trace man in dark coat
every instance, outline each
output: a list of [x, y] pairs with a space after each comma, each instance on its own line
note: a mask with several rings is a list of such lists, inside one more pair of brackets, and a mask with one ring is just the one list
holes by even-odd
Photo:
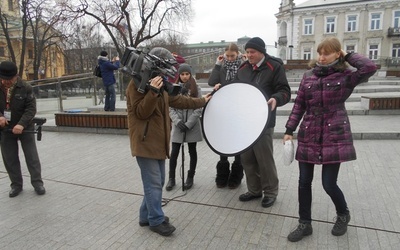
[[262, 207], [269, 207], [273, 205], [278, 194], [279, 184], [275, 163], [273, 156], [273, 142], [272, 138], [274, 131], [276, 116], [276, 107], [281, 106], [289, 102], [291, 94], [282, 61], [267, 54], [264, 41], [258, 37], [254, 37], [247, 42], [245, 46], [248, 61], [241, 65], [236, 77], [239, 81], [256, 85], [262, 90], [267, 97], [266, 105], [269, 105], [271, 113], [266, 129], [255, 144], [241, 155], [241, 159], [244, 171], [245, 171], [248, 190], [249, 191], [239, 196], [239, 200], [244, 202], [264, 196], [261, 203]]
[[12, 62], [4, 61], [0, 63], [0, 77], [1, 81], [0, 94], [0, 116], [1, 138], [1, 150], [3, 161], [11, 182], [11, 190], [8, 197], [15, 197], [22, 191], [23, 185], [23, 181], [19, 157], [18, 140], [20, 141], [25, 157], [28, 169], [31, 176], [31, 183], [38, 195], [43, 195], [45, 192], [41, 175], [41, 166], [35, 142], [35, 137], [33, 133], [23, 133], [24, 130], [29, 131], [34, 131], [34, 124], [32, 121], [36, 113], [36, 100], [33, 94], [32, 87], [20, 79], [17, 75], [17, 66]]

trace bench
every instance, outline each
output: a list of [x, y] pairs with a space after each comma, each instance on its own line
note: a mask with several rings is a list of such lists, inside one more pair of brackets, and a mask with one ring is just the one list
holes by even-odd
[[361, 96], [361, 105], [364, 110], [391, 110], [400, 109], [400, 95], [396, 96]]
[[126, 129], [128, 128], [127, 123], [127, 112], [119, 111], [112, 112], [100, 111], [84, 111], [82, 112], [78, 112], [68, 113], [70, 112], [56, 113], [55, 116], [55, 120], [56, 126], [77, 127], [95, 128]]

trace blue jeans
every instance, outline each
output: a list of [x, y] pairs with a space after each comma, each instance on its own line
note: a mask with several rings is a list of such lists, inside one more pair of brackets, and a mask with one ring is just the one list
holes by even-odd
[[[314, 172], [314, 164], [309, 163], [299, 162], [299, 167], [300, 173], [298, 191], [299, 206], [299, 210], [300, 222], [304, 223], [311, 223], [311, 217], [312, 189], [311, 189]], [[334, 204], [338, 214], [347, 214], [348, 212], [347, 204], [344, 196], [341, 190], [337, 184], [337, 179], [340, 167], [340, 163], [335, 164], [326, 164], [322, 165], [322, 184], [325, 191], [330, 197]]]
[[105, 86], [104, 85], [105, 95], [105, 103], [104, 110], [107, 111], [115, 111], [116, 93], [114, 84], [111, 85]]
[[147, 158], [140, 157], [136, 157], [139, 166], [141, 171], [141, 175], [144, 191], [144, 195], [142, 203], [140, 207], [139, 216], [139, 222], [148, 222], [150, 226], [156, 226], [160, 224], [164, 221], [164, 213], [162, 209], [162, 190], [164, 185], [165, 177], [165, 160], [159, 160]]

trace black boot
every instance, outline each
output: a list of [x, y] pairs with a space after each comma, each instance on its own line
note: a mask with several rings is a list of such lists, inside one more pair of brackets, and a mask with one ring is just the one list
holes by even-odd
[[169, 180], [166, 186], [166, 190], [169, 191], [171, 191], [176, 184], [175, 182], [175, 178], [169, 178]]
[[227, 186], [228, 182], [229, 174], [230, 173], [229, 166], [230, 165], [228, 161], [219, 161], [217, 164], [216, 169], [217, 167], [217, 173], [215, 181], [218, 188], [222, 188]]
[[241, 181], [244, 175], [243, 173], [243, 169], [242, 165], [240, 161], [235, 160], [232, 165], [231, 170], [228, 181], [228, 186], [230, 189], [234, 189], [238, 187], [241, 183]]
[[186, 181], [184, 185], [184, 189], [186, 190], [190, 189], [193, 185], [194, 177], [194, 171], [190, 171], [189, 169]]

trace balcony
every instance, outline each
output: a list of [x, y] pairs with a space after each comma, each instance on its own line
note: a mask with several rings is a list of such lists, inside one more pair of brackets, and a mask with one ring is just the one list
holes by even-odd
[[400, 67], [400, 57], [398, 58], [387, 58], [386, 61], [386, 65], [389, 67]]
[[286, 46], [287, 44], [287, 36], [281, 36], [283, 37], [279, 37], [278, 42], [279, 46]]
[[400, 27], [389, 27], [388, 30], [388, 37], [400, 37]]

